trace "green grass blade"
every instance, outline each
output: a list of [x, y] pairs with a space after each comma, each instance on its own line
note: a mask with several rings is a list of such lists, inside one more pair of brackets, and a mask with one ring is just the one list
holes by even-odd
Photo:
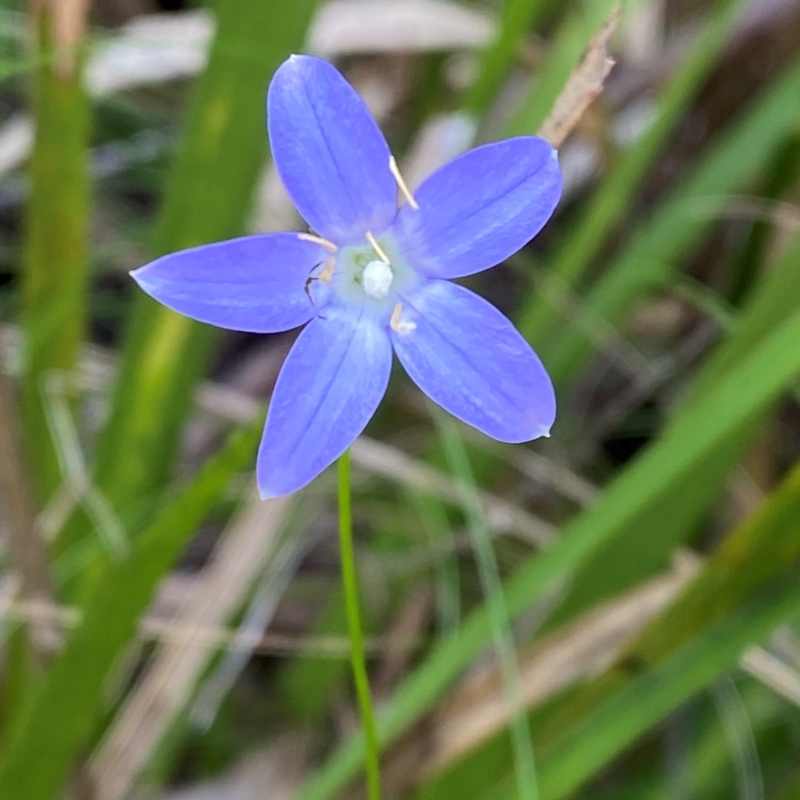
[[[562, 621], [601, 599], [624, 589], [664, 566], [674, 548], [688, 536], [704, 511], [719, 493], [726, 477], [742, 457], [749, 443], [763, 425], [765, 412], [748, 419], [711, 450], [695, 470], [686, 473], [673, 490], [663, 497], [659, 511], [651, 513], [647, 536], [641, 536], [641, 520], [636, 520], [596, 552], [591, 563], [578, 571], [569, 593], [552, 619], [556, 622]], [[703, 397], [774, 330], [800, 307], [800, 283], [797, 279], [797, 265], [800, 261], [800, 237], [797, 237], [781, 258], [766, 274], [758, 291], [741, 316], [733, 333], [709, 357], [683, 400], [683, 411], [660, 435], [664, 438], [672, 437], [675, 426], [692, 405], [702, 401]]]
[[800, 305], [800, 282], [797, 278], [800, 261], [800, 234], [794, 238], [778, 261], [769, 267], [746, 309], [737, 320], [734, 331], [709, 358], [684, 399], [683, 404], [697, 402], [758, 343], [764, 340], [780, 321], [787, 319]]
[[[688, 697], [732, 665], [744, 646], [761, 638], [744, 638], [726, 655], [717, 648], [717, 632], [733, 620], [740, 620], [750, 606], [765, 602], [764, 593], [796, 581], [800, 541], [800, 466], [796, 468], [779, 489], [714, 552], [678, 598], [637, 637], [607, 674], [574, 692], [549, 714], [530, 716], [540, 758], [543, 795], [551, 800], [571, 791], [608, 764], [609, 760]], [[449, 795], [462, 786], [482, 753], [475, 753], [420, 791], [420, 797]], [[494, 782], [503, 781], [510, 797], [512, 783], [506, 746], [504, 764], [494, 764]], [[687, 651], [702, 642], [699, 660], [685, 659]], [[481, 750], [487, 753], [492, 743], [487, 742]], [[492, 744], [499, 746], [498, 736]]]
[[736, 614], [717, 623], [666, 662], [645, 674], [580, 722], [579, 730], [555, 744], [547, 754], [547, 768], [542, 767], [542, 793], [549, 800], [565, 797], [608, 763], [611, 759], [675, 708], [720, 675], [735, 666], [736, 661], [747, 646], [764, 638], [779, 624], [800, 614], [800, 585], [796, 572], [792, 577], [766, 590], [740, 608]]
[[491, 535], [472, 472], [467, 452], [454, 421], [443, 413], [437, 413], [437, 422], [444, 451], [451, 471], [458, 480], [458, 487], [463, 499], [467, 524], [476, 558], [494, 645], [509, 705], [514, 710], [508, 725], [514, 757], [517, 787], [517, 797], [521, 800], [538, 800], [539, 793], [533, 748], [523, 703], [517, 659], [517, 655]]
[[[586, 272], [598, 252], [629, 208], [639, 184], [668, 136], [699, 89], [727, 41], [728, 36], [745, 3], [741, 0], [722, 0], [688, 54], [674, 72], [659, 99], [655, 118], [645, 134], [619, 157], [612, 170], [591, 198], [589, 205], [570, 229], [568, 237], [545, 270], [542, 280], [555, 282], [559, 289], [576, 286]], [[559, 320], [558, 312], [549, 299], [550, 293], [533, 291], [519, 318], [519, 327], [524, 336], [537, 346], [545, 343], [545, 336], [552, 333]]]
[[493, 42], [482, 55], [477, 77], [469, 92], [465, 101], [466, 110], [478, 116], [486, 112], [493, 101], [504, 79], [511, 68], [527, 35], [540, 18], [548, 12], [555, 0], [506, 0], [500, 22], [500, 28]]
[[[47, 500], [61, 482], [58, 461], [47, 422], [43, 380], [51, 370], [72, 371], [85, 333], [87, 304], [89, 200], [88, 153], [90, 125], [89, 103], [80, 83], [80, 41], [69, 44], [56, 40], [55, 4], [39, 3], [32, 12], [32, 22], [37, 34], [37, 48], [58, 57], [44, 59], [34, 74], [33, 108], [36, 130], [29, 168], [30, 191], [25, 213], [22, 286], [22, 320], [25, 336], [25, 370], [23, 388], [23, 422], [39, 499]], [[84, 21], [77, 19], [78, 31]]]
[[[436, 631], [440, 637], [457, 629], [459, 624], [461, 615], [460, 611], [461, 605], [460, 589], [461, 583], [458, 565], [455, 555], [438, 558], [434, 568], [435, 574], [437, 617]], [[415, 490], [408, 490], [408, 501], [415, 510], [421, 525], [432, 547], [440, 546], [441, 541], [448, 541], [454, 550], [454, 540], [445, 509], [437, 497], [427, 496]]]
[[[559, 581], [570, 575], [596, 553], [599, 547], [637, 519], [649, 525], [649, 514], [711, 451], [748, 420], [760, 415], [791, 383], [800, 368], [800, 350], [795, 346], [800, 337], [800, 312], [795, 313], [779, 327], [673, 424], [671, 437], [658, 440], [602, 494], [590, 508], [572, 520], [552, 546], [523, 564], [506, 585], [506, 602], [510, 618], [515, 618]], [[487, 610], [483, 607], [465, 621], [457, 634], [438, 643], [422, 666], [408, 677], [377, 722], [383, 744], [397, 737], [422, 715], [492, 638]], [[363, 738], [350, 739], [309, 782], [300, 796], [304, 800], [322, 800], [334, 796], [354, 775], [363, 761]]]
[[203, 519], [215, 506], [235, 474], [245, 468], [252, 458], [261, 435], [264, 420], [260, 420], [245, 431], [235, 434], [223, 450], [207, 464], [198, 476], [163, 510], [158, 519], [135, 539], [129, 556], [123, 561], [108, 567], [96, 584], [84, 607], [82, 623], [70, 634], [65, 647], [42, 683], [32, 692], [11, 729], [11, 735], [0, 761], [0, 797], [30, 800], [53, 800], [68, 779], [73, 759], [91, 735], [100, 711], [104, 682], [122, 650], [133, 634], [138, 620], [149, 604], [157, 586]]
[[800, 467], [796, 467], [778, 490], [762, 506], [759, 511], [737, 528], [710, 558], [700, 573], [664, 614], [651, 623], [626, 652], [611, 673], [580, 691], [541, 732], [542, 739], [551, 743], [546, 748], [547, 796], [555, 798], [570, 792], [687, 697], [732, 666], [747, 644], [761, 640], [777, 622], [800, 613], [800, 599], [797, 595], [797, 563], [800, 551]]
[[[800, 118], [800, 108], [795, 101], [800, 92], [800, 62], [795, 62], [744, 114], [723, 136], [721, 140], [693, 171], [660, 205], [646, 223], [642, 225], [622, 255], [615, 261], [586, 298], [580, 313], [590, 320], [601, 320], [605, 326], [619, 324], [636, 301], [667, 281], [671, 274], [671, 265], [683, 257], [707, 230], [713, 217], [726, 203], [726, 196], [735, 191], [754, 176], [768, 155], [778, 144], [795, 130]], [[547, 366], [556, 383], [564, 385], [593, 351], [593, 346], [582, 325], [571, 324], [560, 331], [558, 338], [545, 352]]]
[[[731, 274], [725, 287], [727, 300], [735, 307], [740, 306], [748, 298], [759, 281], [761, 264], [765, 261], [776, 225], [768, 219], [754, 220], [742, 250], [731, 269]], [[757, 192], [764, 203], [780, 203], [785, 197], [788, 201], [800, 177], [800, 130], [786, 141], [771, 158]]]
[[[159, 254], [241, 234], [267, 147], [264, 121], [265, 93], [270, 75], [290, 53], [300, 48], [315, 0], [273, 4], [257, 0], [227, 0], [218, 4], [218, 26], [207, 69], [196, 87], [180, 151], [173, 170], [155, 240], [155, 252]], [[167, 475], [194, 385], [206, 367], [215, 331], [179, 316], [141, 295], [137, 299], [134, 318], [116, 387], [111, 418], [99, 444], [95, 474], [102, 489], [118, 508], [158, 487]]]

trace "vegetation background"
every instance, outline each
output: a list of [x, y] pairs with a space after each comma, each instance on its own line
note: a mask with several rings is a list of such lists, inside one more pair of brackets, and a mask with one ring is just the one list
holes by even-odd
[[378, 117], [411, 185], [473, 143], [540, 131], [558, 145], [566, 182], [564, 201], [542, 235], [508, 263], [467, 281], [515, 320], [555, 378], [561, 410], [551, 439], [523, 446], [502, 446], [435, 414], [399, 371], [375, 420], [354, 447], [354, 510], [372, 689], [378, 708], [384, 797], [412, 799], [797, 800], [800, 796], [800, 211], [800, 4], [795, 0], [341, 0], [33, 0], [0, 2], [0, 575], [0, 796], [3, 800], [248, 799], [322, 800], [363, 797], [363, 750], [351, 683], [338, 560], [334, 479], [327, 473], [297, 497], [259, 502], [251, 470], [266, 401], [293, 334], [259, 337], [224, 333], [175, 316], [136, 291], [126, 273], [160, 253], [244, 233], [301, 227], [268, 161], [263, 98], [272, 72], [291, 51], [317, 52], [339, 64]]

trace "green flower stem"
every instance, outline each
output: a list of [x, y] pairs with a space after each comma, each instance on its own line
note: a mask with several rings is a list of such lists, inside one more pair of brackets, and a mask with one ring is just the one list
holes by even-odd
[[353, 674], [364, 730], [366, 749], [366, 773], [369, 800], [380, 800], [380, 778], [379, 747], [364, 654], [363, 636], [360, 617], [352, 528], [350, 480], [350, 454], [348, 449], [338, 460], [338, 491], [340, 543], [342, 572], [348, 628], [351, 641], [351, 659]]

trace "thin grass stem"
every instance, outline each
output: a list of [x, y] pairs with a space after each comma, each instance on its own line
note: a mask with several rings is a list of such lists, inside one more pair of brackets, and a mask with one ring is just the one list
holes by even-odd
[[379, 748], [364, 653], [364, 642], [360, 616], [352, 528], [350, 473], [350, 454], [348, 449], [338, 460], [338, 487], [339, 527], [342, 573], [348, 629], [351, 642], [351, 660], [354, 680], [364, 731], [366, 750], [366, 775], [369, 800], [380, 800], [380, 777]]
[[509, 611], [505, 599], [500, 575], [484, 510], [482, 506], [467, 452], [454, 421], [438, 411], [435, 416], [447, 462], [458, 483], [459, 490], [463, 497], [467, 526], [472, 542], [491, 626], [492, 636], [511, 713], [508, 725], [514, 757], [517, 785], [517, 794], [520, 800], [539, 800], [540, 796], [532, 742], [522, 692]]

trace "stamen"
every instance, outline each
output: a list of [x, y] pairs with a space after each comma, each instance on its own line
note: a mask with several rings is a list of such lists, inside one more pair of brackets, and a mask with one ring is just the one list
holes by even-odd
[[401, 316], [403, 308], [401, 303], [397, 303], [395, 307], [390, 322], [390, 327], [397, 332], [408, 332], [417, 328], [416, 323], [408, 321], [401, 321]]
[[387, 264], [390, 264], [390, 260], [384, 251], [378, 243], [372, 233], [368, 231], [365, 235], [368, 241], [376, 252], [382, 261]]
[[410, 206], [415, 210], [419, 210], [419, 206], [401, 174], [395, 158], [390, 155], [390, 169], [396, 181], [401, 192]]
[[323, 247], [332, 253], [337, 252], [338, 248], [333, 242], [309, 233], [298, 233], [297, 235], [300, 240], [317, 244]]
[[319, 275], [318, 279], [324, 282], [330, 282], [334, 271], [334, 261], [335, 260], [331, 259], [327, 261], [325, 268], [321, 274]]

